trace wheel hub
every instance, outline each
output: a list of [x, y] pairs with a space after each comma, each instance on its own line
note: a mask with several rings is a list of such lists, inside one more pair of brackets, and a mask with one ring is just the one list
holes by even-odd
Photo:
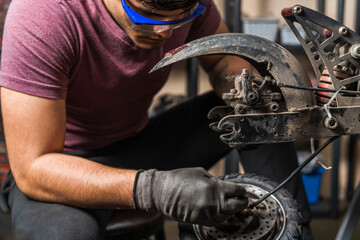
[[[285, 226], [285, 213], [283, 208], [274, 196], [270, 196], [268, 199], [256, 206], [243, 212], [236, 214], [226, 222], [220, 226], [215, 227], [211, 227], [196, 225], [193, 226], [198, 239], [203, 240], [225, 239], [242, 240], [261, 240], [276, 239], [281, 236]], [[252, 197], [249, 198], [249, 203], [252, 203], [267, 193], [267, 191], [257, 186], [249, 184], [242, 184], [246, 189], [246, 190]]]

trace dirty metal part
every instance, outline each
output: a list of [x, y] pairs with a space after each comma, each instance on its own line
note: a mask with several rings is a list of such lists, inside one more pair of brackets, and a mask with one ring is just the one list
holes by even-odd
[[[282, 83], [305, 86], [311, 87], [310, 81], [304, 70], [296, 58], [288, 51], [277, 43], [271, 41], [257, 36], [239, 33], [224, 33], [210, 36], [195, 40], [167, 53], [163, 59], [154, 66], [151, 72], [166, 66], [185, 59], [206, 55], [235, 55], [251, 61], [255, 65], [265, 65], [269, 75], [278, 82]], [[286, 104], [286, 109], [308, 107], [315, 105], [315, 95], [307, 91], [303, 91], [298, 89], [290, 89], [282, 88], [279, 91], [284, 99], [283, 103]], [[243, 69], [239, 69], [240, 74]]]
[[284, 104], [282, 104], [283, 107], [280, 106], [282, 98], [281, 94], [268, 89], [269, 85], [273, 85], [271, 77], [258, 77], [248, 74], [248, 69], [243, 69], [243, 73], [235, 77], [234, 84], [235, 88], [231, 89], [229, 93], [223, 93], [222, 97], [228, 104], [234, 108], [234, 113], [241, 114], [253, 112], [276, 112], [283, 108], [282, 111], [286, 110]]
[[299, 109], [294, 111], [275, 113], [244, 114], [230, 115], [226, 116], [217, 124], [220, 131], [232, 129], [233, 130], [220, 136], [222, 141], [234, 147], [250, 144], [263, 144], [283, 142], [290, 142], [298, 140], [309, 139], [315, 136], [318, 138], [324, 138], [341, 135], [352, 134], [358, 134], [360, 131], [360, 123], [359, 119], [360, 113], [360, 107], [330, 107], [329, 110], [336, 123], [329, 122], [324, 124], [328, 116], [324, 108], [318, 106], [311, 108]]
[[[220, 137], [223, 142], [233, 147], [242, 147], [248, 144], [255, 144], [285, 142], [314, 138], [322, 138], [350, 134], [356, 134], [360, 132], [360, 123], [358, 119], [360, 107], [331, 107], [330, 104], [337, 95], [342, 90], [343, 86], [331, 95], [321, 96], [328, 102], [323, 106], [317, 106], [299, 109], [299, 108], [288, 111], [280, 111], [276, 101], [271, 101], [269, 105], [269, 109], [262, 108], [254, 109], [254, 103], [246, 105], [245, 94], [240, 94], [245, 85], [239, 84], [235, 81], [235, 88], [230, 91], [230, 93], [223, 94], [223, 99], [231, 102], [228, 104], [234, 108], [234, 112], [223, 117], [220, 121], [211, 124], [211, 128], [219, 132], [224, 132]], [[261, 102], [260, 106], [264, 106], [263, 102], [272, 94], [271, 91], [265, 94], [261, 90], [258, 101]], [[269, 83], [264, 84], [269, 87], [273, 84], [280, 85], [274, 81], [266, 77], [262, 80]], [[240, 74], [241, 83], [246, 83], [249, 79], [247, 74]], [[208, 115], [211, 120], [214, 111], [210, 111]], [[275, 98], [271, 100], [281, 100], [281, 98]], [[257, 87], [255, 89], [261, 89]]]
[[326, 117], [324, 120], [324, 126], [329, 129], [336, 129], [338, 127], [338, 123], [336, 119], [337, 118], [331, 117]]
[[[303, 6], [296, 5], [302, 9], [302, 14], [296, 14], [294, 7], [292, 15], [289, 8], [282, 10], [283, 17], [300, 42], [310, 61], [315, 73], [317, 79], [320, 80], [325, 69], [326, 69], [334, 89], [338, 89], [343, 85], [349, 90], [357, 86], [360, 79], [359, 71], [360, 63], [359, 59], [360, 55], [360, 36], [345, 26], [333, 19], [320, 13]], [[339, 94], [336, 98], [337, 106], [349, 106], [360, 105], [360, 97], [356, 97], [343, 94]], [[339, 71], [339, 67], [344, 71], [352, 73], [339, 79], [336, 72]], [[298, 28], [302, 28], [305, 33], [305, 38], [300, 34]]]
[[[218, 129], [218, 122], [225, 116], [234, 114], [234, 108], [231, 106], [217, 106], [217, 107], [212, 108], [211, 115], [209, 111], [207, 118], [212, 121], [209, 125], [209, 127], [213, 130], [219, 132], [223, 132]], [[226, 131], [225, 129], [224, 131]]]
[[250, 79], [251, 77], [248, 72], [248, 69], [243, 69], [243, 71], [241, 75], [236, 77], [235, 78], [234, 82], [235, 88], [230, 90], [230, 93], [224, 93], [223, 95], [223, 99], [226, 100], [230, 100], [239, 99], [240, 102], [246, 105], [252, 105], [258, 102], [259, 97], [259, 93], [258, 92], [252, 85], [252, 83]]
[[[281, 236], [285, 228], [286, 222], [286, 215], [284, 209], [277, 198], [272, 195], [260, 204], [250, 209], [245, 213], [235, 214], [233, 218], [229, 219], [225, 225], [216, 227], [210, 227], [194, 225], [194, 230], [199, 240], [226, 239], [242, 240], [247, 239], [258, 240], [277, 239]], [[257, 197], [255, 199], [249, 197], [249, 204], [253, 203], [268, 192], [258, 186], [250, 184], [241, 184], [245, 187], [246, 191], [251, 193]]]
[[[168, 53], [152, 70], [153, 71], [173, 63], [189, 58], [206, 55], [222, 54], [238, 56], [248, 60], [256, 66], [266, 66], [266, 73], [260, 72], [261, 76], [250, 75], [246, 70], [239, 69], [239, 74], [232, 76], [234, 83], [234, 88], [223, 94], [223, 98], [228, 105], [215, 108], [209, 112], [208, 117], [214, 122], [210, 124], [210, 128], [221, 133], [220, 139], [232, 147], [240, 147], [251, 144], [275, 143], [360, 133], [359, 115], [360, 111], [360, 95], [356, 94], [359, 88], [359, 72], [360, 62], [357, 58], [360, 54], [360, 37], [348, 28], [328, 17], [322, 14], [302, 6], [297, 5], [282, 11], [283, 16], [301, 43], [310, 60], [319, 81], [315, 91], [301, 65], [294, 56], [281, 46], [264, 38], [246, 34], [232, 33], [213, 35], [190, 42]], [[307, 35], [304, 39], [299, 33], [297, 26], [302, 27]], [[293, 89], [287, 86], [295, 86]]]
[[353, 58], [359, 59], [360, 57], [360, 44], [358, 44], [354, 45], [351, 49], [351, 54]]

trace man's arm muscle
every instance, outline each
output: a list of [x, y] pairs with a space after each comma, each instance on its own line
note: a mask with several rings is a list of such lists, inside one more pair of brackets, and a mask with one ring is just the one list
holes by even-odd
[[133, 206], [132, 191], [136, 171], [111, 168], [88, 160], [83, 158], [62, 154], [65, 135], [66, 119], [65, 100], [54, 100], [32, 96], [7, 89], [1, 87], [1, 105], [3, 116], [6, 142], [10, 165], [13, 175], [18, 186], [23, 193], [32, 198], [41, 201], [62, 203], [81, 207], [100, 208], [128, 208]]

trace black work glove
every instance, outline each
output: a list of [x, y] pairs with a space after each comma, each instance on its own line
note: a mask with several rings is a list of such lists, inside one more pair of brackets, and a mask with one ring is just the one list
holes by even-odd
[[139, 171], [137, 177], [134, 187], [134, 198], [135, 208], [150, 211], [159, 211], [168, 216], [173, 218], [178, 221], [208, 226], [214, 226], [232, 217], [235, 213], [240, 211], [247, 207], [248, 201], [245, 195], [245, 188], [236, 183], [223, 181], [211, 175], [204, 168], [186, 168], [170, 171], [159, 171], [155, 170]]

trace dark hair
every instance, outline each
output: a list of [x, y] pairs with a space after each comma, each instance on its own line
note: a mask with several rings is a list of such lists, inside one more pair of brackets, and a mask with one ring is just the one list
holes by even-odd
[[200, 0], [137, 0], [146, 6], [153, 9], [160, 10], [165, 10], [170, 11], [180, 9], [186, 9], [191, 8], [194, 4], [198, 3], [202, 4], [202, 1]]

